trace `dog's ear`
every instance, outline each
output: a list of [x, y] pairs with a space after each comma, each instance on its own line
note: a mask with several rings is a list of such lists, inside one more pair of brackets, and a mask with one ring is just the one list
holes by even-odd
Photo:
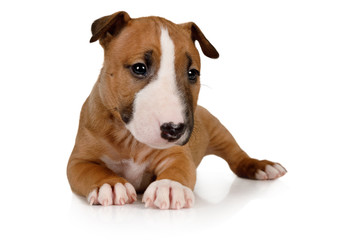
[[184, 28], [188, 33], [189, 31], [192, 41], [193, 41], [197, 40], [199, 43], [203, 53], [208, 57], [211, 58], [218, 58], [219, 56], [219, 54], [215, 48], [207, 39], [200, 29], [195, 23], [191, 22], [187, 23], [181, 24], [179, 25]]
[[91, 27], [92, 35], [90, 42], [91, 43], [96, 41], [99, 40], [101, 45], [104, 46], [109, 40], [110, 39], [118, 34], [119, 34], [122, 29], [131, 19], [129, 15], [125, 12], [124, 11], [120, 11], [108, 16], [105, 16], [94, 21]]

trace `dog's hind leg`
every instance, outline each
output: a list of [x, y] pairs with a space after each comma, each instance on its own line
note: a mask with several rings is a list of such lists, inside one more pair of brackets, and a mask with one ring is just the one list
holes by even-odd
[[201, 114], [203, 119], [207, 121], [202, 121], [206, 126], [209, 137], [209, 145], [206, 154], [213, 154], [225, 159], [234, 173], [239, 177], [252, 179], [263, 180], [275, 179], [282, 176], [288, 171], [278, 163], [273, 162], [266, 160], [259, 160], [249, 157], [248, 154], [243, 151], [229, 131], [221, 124], [219, 120], [212, 115], [205, 109], [201, 109]]

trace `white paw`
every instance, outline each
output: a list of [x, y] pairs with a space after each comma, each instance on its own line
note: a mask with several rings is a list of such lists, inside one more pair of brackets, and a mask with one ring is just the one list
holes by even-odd
[[136, 192], [133, 186], [129, 183], [125, 183], [125, 185], [121, 183], [117, 183], [113, 188], [112, 186], [106, 183], [99, 188], [101, 189], [95, 189], [91, 192], [89, 194], [87, 198], [87, 199], [90, 204], [91, 205], [96, 204], [100, 204], [104, 206], [115, 205], [123, 205], [127, 203], [131, 203], [137, 200]]
[[255, 175], [255, 178], [259, 180], [270, 180], [278, 178], [286, 174], [287, 171], [279, 164], [275, 164], [273, 165], [266, 165], [265, 170], [265, 171], [258, 169]]
[[162, 209], [174, 209], [189, 208], [193, 206], [195, 201], [194, 195], [191, 189], [175, 181], [164, 179], [160, 180], [154, 182], [149, 185], [144, 194], [142, 201], [145, 202], [145, 207], [153, 206]]

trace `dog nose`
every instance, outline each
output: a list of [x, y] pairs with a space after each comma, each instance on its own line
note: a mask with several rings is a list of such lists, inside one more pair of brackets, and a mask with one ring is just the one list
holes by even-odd
[[164, 139], [168, 140], [170, 142], [176, 141], [177, 140], [184, 134], [185, 130], [185, 124], [181, 123], [177, 124], [172, 123], [174, 122], [168, 122], [170, 123], [165, 123], [160, 126], [161, 133], [161, 137]]

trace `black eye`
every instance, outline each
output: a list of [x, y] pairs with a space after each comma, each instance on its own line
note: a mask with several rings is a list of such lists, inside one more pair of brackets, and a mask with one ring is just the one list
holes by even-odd
[[188, 69], [188, 78], [190, 82], [191, 83], [195, 83], [197, 82], [197, 78], [200, 74], [198, 70], [194, 69], [190, 69], [189, 71]]
[[145, 77], [147, 73], [147, 69], [145, 64], [141, 63], [137, 63], [133, 65], [132, 64], [131, 69], [134, 74], [139, 76], [140, 77]]

